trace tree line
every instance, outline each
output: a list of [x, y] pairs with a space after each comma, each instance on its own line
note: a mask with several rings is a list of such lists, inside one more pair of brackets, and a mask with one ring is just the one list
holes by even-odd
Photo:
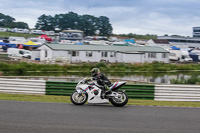
[[27, 23], [21, 22], [14, 22], [16, 21], [15, 18], [12, 17], [8, 15], [3, 15], [5, 14], [0, 13], [0, 27], [11, 28], [29, 28]]
[[[75, 29], [84, 31], [84, 34], [87, 36], [99, 35], [102, 36], [109, 36], [113, 35], [112, 33], [113, 29], [111, 24], [109, 18], [105, 16], [96, 17], [92, 15], [77, 15], [79, 14], [72, 12], [68, 12], [70, 13], [60, 14], [56, 14], [55, 16], [47, 15], [44, 14], [39, 17], [35, 26], [35, 29], [49, 31], [55, 31], [56, 29], [59, 31], [70, 29]], [[11, 28], [18, 28], [29, 29], [29, 27], [27, 23], [23, 22], [16, 22], [15, 18], [11, 17], [11, 16], [0, 13], [0, 27]], [[120, 36], [138, 39], [153, 39], [157, 38], [157, 35], [148, 35], [150, 34], [145, 35], [141, 35], [130, 33], [128, 34], [120, 34]]]
[[112, 33], [113, 28], [108, 17], [104, 16], [96, 17], [92, 15], [77, 15], [79, 14], [72, 12], [68, 12], [70, 13], [62, 14], [56, 14], [55, 16], [47, 15], [44, 14], [39, 17], [35, 27], [37, 28], [35, 29], [46, 30], [48, 31], [51, 30], [59, 29], [60, 31], [68, 29], [75, 29], [84, 31], [84, 33], [86, 36], [90, 36], [98, 34], [98, 35], [105, 36], [110, 36]]
[[139, 39], [143, 39], [147, 40], [152, 39], [157, 39], [157, 35], [152, 35], [148, 34], [144, 35], [140, 35], [131, 33], [127, 34], [119, 34], [119, 36], [127, 37], [132, 38]]

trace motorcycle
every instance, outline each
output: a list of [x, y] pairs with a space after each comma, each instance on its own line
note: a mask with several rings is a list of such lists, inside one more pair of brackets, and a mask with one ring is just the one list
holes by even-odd
[[116, 82], [109, 87], [110, 89], [110, 93], [106, 94], [102, 91], [102, 87], [104, 87], [100, 85], [94, 80], [89, 80], [86, 78], [85, 78], [79, 82], [76, 87], [74, 92], [71, 95], [70, 99], [73, 104], [78, 105], [82, 105], [86, 103], [88, 100], [88, 103], [98, 104], [103, 103], [107, 103], [111, 102], [112, 105], [119, 107], [121, 107], [127, 104], [128, 100], [128, 97], [125, 91], [118, 91], [119, 87], [120, 88], [127, 83], [125, 82]]

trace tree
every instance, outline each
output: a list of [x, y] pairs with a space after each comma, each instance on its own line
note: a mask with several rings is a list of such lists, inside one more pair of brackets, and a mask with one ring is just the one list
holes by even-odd
[[60, 30], [71, 29], [77, 29], [79, 21], [79, 16], [78, 14], [73, 12], [68, 12], [70, 13], [64, 14], [55, 15], [56, 27], [57, 28], [62, 29]]
[[109, 21], [109, 18], [104, 16], [100, 16], [98, 19], [98, 30], [101, 32], [99, 34], [103, 36], [110, 36], [112, 34], [112, 30], [113, 30], [112, 26]]
[[109, 21], [109, 18], [105, 17], [106, 16], [101, 16], [98, 18], [94, 16], [90, 15], [77, 15], [79, 14], [72, 12], [68, 12], [70, 13], [62, 14], [56, 14], [53, 18], [52, 16], [48, 16], [44, 14], [39, 17], [36, 25], [36, 29], [47, 30], [55, 30], [55, 28], [62, 30], [60, 31], [67, 29], [71, 29], [82, 30], [86, 36], [90, 35], [91, 36], [96, 34], [98, 30], [99, 35], [106, 36], [110, 36], [112, 33], [112, 26]]
[[28, 24], [23, 22], [15, 22], [15, 19], [13, 17], [6, 15], [5, 15], [1, 13], [0, 14], [0, 27], [11, 28], [28, 28]]
[[132, 38], [139, 39], [143, 39], [147, 40], [152, 39], [157, 39], [157, 35], [152, 35], [148, 34], [144, 35], [140, 35], [131, 33], [127, 34], [120, 34], [120, 36]]
[[54, 30], [55, 30], [55, 24], [56, 26], [55, 18], [50, 15], [48, 15], [48, 16], [44, 14], [39, 17], [35, 27], [36, 27], [36, 29], [49, 31]]
[[14, 21], [13, 26], [10, 27], [13, 28], [17, 28], [28, 29], [29, 28], [27, 23], [21, 22], [15, 22]]
[[98, 29], [98, 24], [97, 26], [98, 22], [98, 18], [95, 17], [91, 15], [84, 15], [80, 17], [80, 23], [79, 27], [80, 25], [80, 30], [84, 31], [84, 33], [86, 36], [90, 36], [95, 35], [95, 34]]
[[15, 21], [15, 19], [7, 15], [3, 15], [5, 14], [0, 13], [0, 26], [3, 27], [9, 27], [10, 29], [10, 25]]

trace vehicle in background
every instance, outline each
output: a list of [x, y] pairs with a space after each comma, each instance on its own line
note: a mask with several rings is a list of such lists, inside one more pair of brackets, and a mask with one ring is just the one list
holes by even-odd
[[188, 51], [180, 50], [169, 50], [170, 54], [169, 55], [169, 59], [173, 61], [184, 62], [191, 62], [194, 60], [189, 56], [189, 52]]
[[117, 37], [111, 37], [110, 36], [109, 41], [114, 42], [119, 41]]
[[22, 44], [28, 41], [23, 37], [9, 37], [9, 39], [8, 39], [10, 44]]
[[0, 28], [0, 32], [7, 32], [9, 30], [6, 28]]
[[54, 36], [55, 34], [55, 32], [53, 31], [45, 31], [46, 36], [47, 35]]
[[31, 30], [30, 34], [36, 34], [40, 35], [45, 34], [45, 32], [41, 30]]
[[189, 54], [191, 58], [192, 58], [194, 62], [200, 62], [200, 50], [194, 50], [190, 51], [190, 54]]
[[11, 58], [17, 57], [21, 57], [31, 59], [31, 55], [32, 55], [31, 51], [22, 49], [12, 48], [8, 48], [7, 51], [8, 56]]
[[29, 33], [29, 30], [27, 29], [15, 28], [14, 27], [11, 31], [11, 32], [20, 33]]

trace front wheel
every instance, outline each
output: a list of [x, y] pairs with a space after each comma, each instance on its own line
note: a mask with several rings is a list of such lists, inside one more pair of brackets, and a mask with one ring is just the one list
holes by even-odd
[[121, 107], [127, 104], [128, 100], [128, 98], [127, 94], [121, 91], [117, 91], [117, 92], [119, 95], [119, 97], [118, 98], [114, 97], [113, 97], [109, 99], [112, 104], [113, 105], [119, 107]]
[[76, 105], [82, 105], [86, 103], [88, 98], [88, 95], [84, 93], [80, 94], [76, 91], [74, 92], [73, 92], [70, 98], [71, 102]]

